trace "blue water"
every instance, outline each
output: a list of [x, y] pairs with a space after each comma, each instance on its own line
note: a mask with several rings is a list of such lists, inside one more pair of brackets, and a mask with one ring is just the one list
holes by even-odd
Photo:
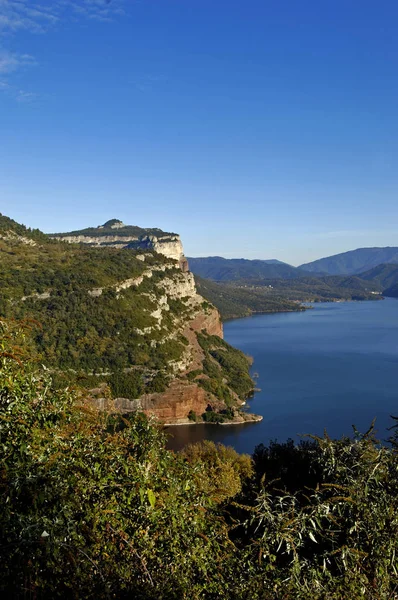
[[282, 441], [290, 437], [299, 442], [299, 434], [322, 434], [325, 427], [330, 436], [339, 437], [345, 434], [352, 435], [352, 423], [361, 431], [366, 431], [374, 417], [379, 437], [384, 440], [389, 434], [386, 428], [392, 424], [390, 414], [398, 415], [398, 300], [388, 299], [382, 301], [364, 302], [320, 303], [302, 313], [282, 313], [271, 315], [259, 315], [226, 323], [224, 328], [225, 340], [254, 358], [252, 374], [257, 373], [256, 385], [261, 389], [249, 403], [250, 411], [263, 416], [263, 421], [240, 426], [219, 426], [209, 425], [172, 427], [167, 430], [171, 435], [170, 447], [177, 449], [188, 443], [207, 439], [233, 446], [237, 451], [251, 453], [256, 445], [275, 439]]

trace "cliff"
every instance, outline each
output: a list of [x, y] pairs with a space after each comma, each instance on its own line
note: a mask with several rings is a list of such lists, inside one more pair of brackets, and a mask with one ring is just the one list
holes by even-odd
[[[33, 319], [41, 325], [34, 329], [35, 351], [40, 361], [48, 366], [55, 378], [63, 383], [81, 383], [91, 390], [91, 401], [101, 407], [111, 398], [115, 409], [124, 411], [139, 410], [155, 415], [165, 423], [186, 422], [190, 419], [217, 421], [239, 419], [236, 412], [253, 386], [248, 374], [249, 364], [243, 354], [232, 348], [222, 340], [222, 327], [218, 311], [197, 292], [194, 277], [189, 271], [179, 236], [155, 229], [147, 230], [134, 240], [138, 228], [126, 226], [115, 220], [100, 227], [47, 238], [35, 233], [34, 240], [30, 231], [9, 221], [0, 233], [0, 274], [3, 284], [0, 296], [0, 316], [22, 319]], [[81, 241], [81, 236], [92, 241], [81, 243], [70, 243]], [[110, 232], [115, 235], [112, 243], [108, 243]]]
[[188, 271], [188, 263], [184, 255], [183, 249], [180, 236], [173, 233], [163, 232], [162, 230], [155, 228], [146, 229], [135, 226], [126, 225], [121, 221], [114, 219], [96, 228], [89, 228], [73, 232], [66, 233], [50, 234], [51, 238], [70, 243], [79, 243], [93, 246], [104, 247], [127, 248], [138, 250], [147, 250], [156, 252], [179, 262], [182, 270]]

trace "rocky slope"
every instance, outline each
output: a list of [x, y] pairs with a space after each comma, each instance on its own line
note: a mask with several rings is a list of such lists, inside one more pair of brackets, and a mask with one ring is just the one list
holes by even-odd
[[[0, 295], [0, 316], [22, 319], [36, 319], [42, 326], [33, 326], [37, 357], [62, 381], [81, 382], [92, 390], [92, 401], [100, 407], [110, 401], [116, 409], [125, 411], [140, 410], [158, 417], [165, 423], [178, 423], [204, 419], [209, 421], [241, 420], [238, 409], [252, 388], [247, 358], [222, 340], [222, 327], [218, 311], [198, 294], [193, 275], [189, 272], [180, 239], [175, 235], [152, 230], [132, 240], [128, 227], [117, 221], [96, 229], [100, 239], [108, 238], [109, 228], [122, 238], [122, 243], [114, 245], [98, 241], [79, 243], [64, 243], [65, 236], [57, 235], [61, 240], [49, 239], [2, 216], [0, 220], [0, 276], [3, 284]], [[78, 242], [80, 238], [80, 234], [68, 236]]]

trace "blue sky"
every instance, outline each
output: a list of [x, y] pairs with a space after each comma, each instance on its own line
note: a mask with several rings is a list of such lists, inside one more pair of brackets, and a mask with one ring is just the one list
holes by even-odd
[[51, 233], [100, 224], [114, 216], [130, 224], [159, 227], [181, 233], [187, 255], [259, 258], [277, 258], [295, 264], [358, 247], [378, 245], [398, 245], [398, 2], [387, 0], [216, 0], [0, 0], [0, 211], [25, 224]]

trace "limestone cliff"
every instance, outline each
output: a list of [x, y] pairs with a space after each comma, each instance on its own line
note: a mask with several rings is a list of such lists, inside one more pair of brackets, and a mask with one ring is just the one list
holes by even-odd
[[180, 236], [176, 234], [164, 232], [155, 228], [147, 229], [126, 225], [121, 221], [114, 219], [96, 228], [90, 228], [68, 233], [52, 234], [51, 238], [70, 243], [80, 243], [93, 246], [138, 249], [154, 251], [174, 260], [178, 261], [183, 271], [188, 271], [188, 264], [184, 254]]
[[0, 296], [0, 317], [19, 319], [41, 324], [33, 331], [33, 342], [40, 362], [46, 365], [62, 383], [81, 383], [91, 390], [91, 401], [100, 406], [111, 397], [115, 409], [125, 411], [140, 410], [157, 417], [165, 423], [186, 422], [191, 419], [215, 421], [236, 418], [236, 412], [253, 386], [249, 376], [247, 357], [224, 342], [219, 312], [198, 294], [193, 275], [189, 272], [180, 238], [177, 234], [125, 225], [116, 219], [97, 227], [48, 237], [3, 217], [0, 221], [0, 239], [2, 292]]

